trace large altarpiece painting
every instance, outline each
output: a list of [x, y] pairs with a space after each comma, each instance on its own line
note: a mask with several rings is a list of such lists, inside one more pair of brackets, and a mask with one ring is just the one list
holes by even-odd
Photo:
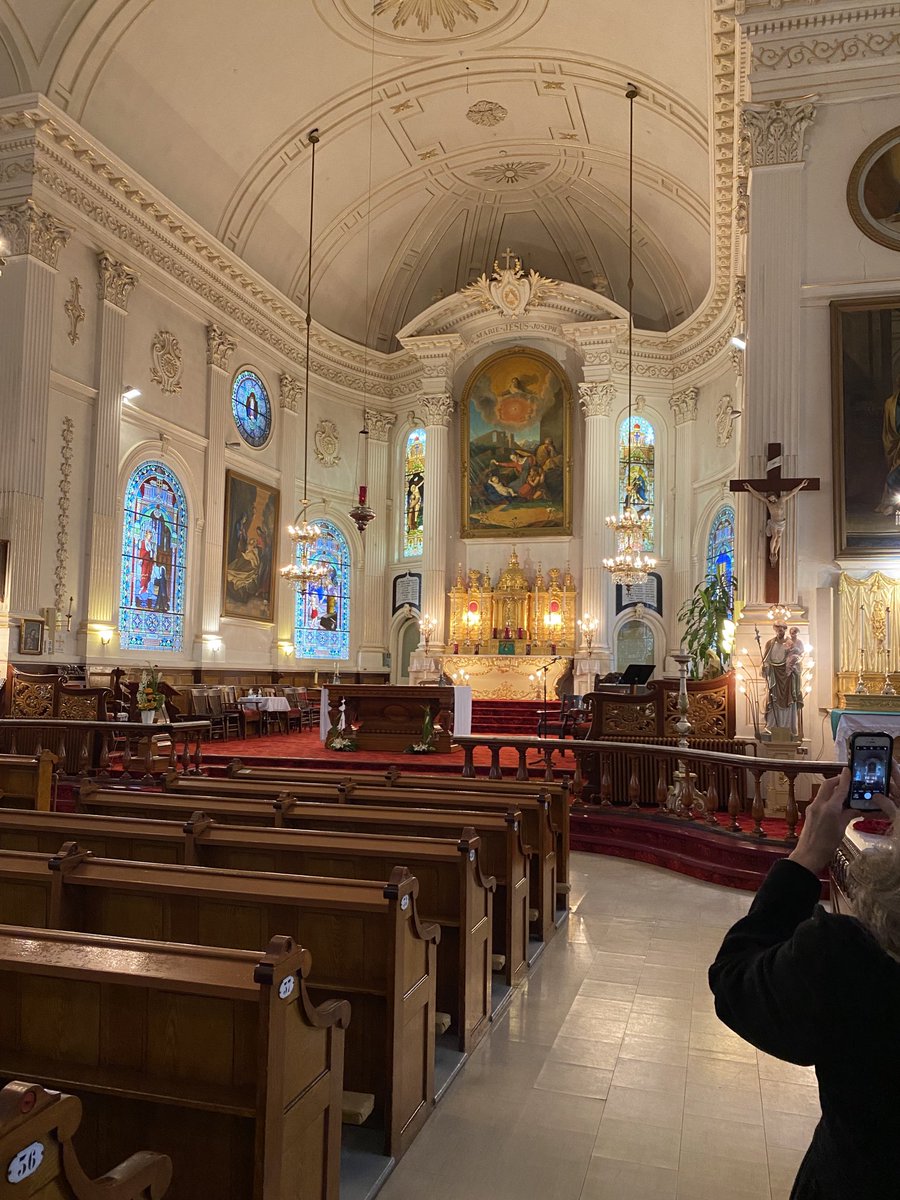
[[268, 622], [274, 621], [274, 557], [277, 545], [279, 505], [278, 490], [229, 470], [226, 479], [222, 615]]
[[833, 378], [835, 511], [836, 555], [896, 554], [900, 548], [900, 400], [900, 296], [835, 301], [831, 303]]
[[461, 404], [462, 537], [495, 537], [523, 531], [531, 537], [571, 534], [572, 476], [571, 417], [572, 391], [564, 371], [553, 358], [536, 350], [521, 347], [505, 350], [486, 359], [473, 371], [465, 387]]

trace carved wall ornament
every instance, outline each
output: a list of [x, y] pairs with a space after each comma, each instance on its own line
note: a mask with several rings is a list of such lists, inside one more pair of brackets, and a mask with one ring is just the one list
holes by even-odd
[[98, 295], [101, 301], [106, 301], [127, 312], [128, 300], [133, 289], [139, 280], [139, 276], [125, 264], [102, 251], [98, 256]]
[[222, 370], [227, 370], [230, 357], [236, 348], [236, 339], [219, 325], [210, 323], [207, 327], [207, 364]]
[[[485, 312], [496, 308], [507, 317], [521, 316], [533, 305], [540, 304], [559, 287], [558, 281], [546, 279], [532, 268], [526, 278], [519, 259], [508, 249], [505, 253], [506, 266], [502, 270], [495, 260], [493, 272], [489, 279], [485, 273], [477, 280], [460, 291], [478, 302]], [[509, 266], [511, 258], [515, 265]]]
[[294, 413], [298, 413], [300, 401], [303, 397], [303, 385], [299, 380], [284, 372], [280, 377], [280, 407]]
[[504, 160], [477, 169], [469, 173], [472, 178], [477, 178], [489, 183], [513, 185], [538, 174], [546, 168], [546, 164], [538, 161]]
[[59, 252], [67, 243], [72, 231], [50, 214], [40, 209], [32, 199], [26, 199], [23, 203], [0, 210], [0, 234], [6, 242], [6, 253], [11, 257], [26, 255], [34, 257], [55, 270], [57, 266]]
[[369, 431], [369, 436], [371, 441], [387, 442], [396, 419], [395, 413], [372, 409], [365, 409], [365, 424]]
[[737, 347], [732, 346], [730, 350], [730, 355], [733, 368], [739, 379], [743, 376], [744, 362], [744, 351]]
[[451, 394], [439, 394], [437, 395], [423, 395], [418, 398], [418, 411], [422, 422], [426, 428], [430, 426], [448, 426], [454, 410], [454, 402]]
[[329, 420], [321, 420], [317, 425], [314, 435], [315, 458], [327, 468], [331, 468], [341, 461], [341, 456], [339, 452], [340, 442], [336, 424]]
[[747, 233], [749, 221], [749, 200], [748, 179], [746, 175], [740, 175], [736, 177], [734, 211], [734, 223], [739, 232], [743, 234]]
[[611, 414], [612, 406], [616, 399], [617, 390], [614, 384], [608, 382], [602, 383], [594, 381], [578, 383], [579, 402], [585, 417], [607, 417]]
[[635, 414], [639, 416], [643, 414], [646, 406], [646, 397], [643, 395], [638, 395], [633, 398], [633, 409]]
[[54, 571], [54, 597], [56, 610], [59, 614], [64, 611], [67, 588], [67, 575], [70, 501], [74, 432], [74, 420], [67, 416], [62, 419], [57, 527], [57, 541]]
[[804, 161], [804, 135], [815, 116], [815, 106], [811, 101], [788, 102], [779, 100], [769, 103], [744, 105], [741, 111], [740, 120], [742, 157], [749, 167], [800, 163]]
[[481, 100], [472, 105], [466, 113], [467, 119], [473, 123], [481, 126], [492, 127], [502, 122], [508, 116], [508, 110], [502, 105], [497, 102], [488, 100]]
[[433, 18], [439, 18], [445, 30], [452, 33], [459, 18], [477, 23], [479, 19], [478, 9], [487, 12], [497, 12], [496, 0], [376, 0], [372, 16], [377, 17], [393, 12], [392, 24], [395, 29], [402, 28], [412, 17], [423, 33], [427, 32]]
[[741, 411], [734, 406], [733, 398], [729, 395], [723, 395], [717, 405], [715, 418], [716, 436], [717, 444], [721, 447], [725, 447], [731, 442], [734, 431], [734, 424], [737, 418], [741, 415]]
[[69, 321], [68, 337], [73, 347], [80, 339], [79, 326], [85, 319], [85, 308], [80, 304], [81, 284], [76, 277], [71, 279], [70, 284], [71, 289], [69, 298], [65, 301], [64, 310]]
[[736, 276], [734, 283], [734, 299], [735, 313], [738, 331], [742, 331], [745, 327], [746, 276]]
[[791, 40], [777, 45], [766, 44], [757, 46], [753, 54], [753, 68], [775, 70], [800, 66], [823, 64], [827, 65], [850, 61], [858, 61], [895, 54], [900, 50], [900, 31], [874, 31], [830, 39], [814, 38], [804, 41]]
[[670, 407], [673, 413], [676, 426], [695, 420], [697, 416], [699, 392], [698, 387], [690, 387], [673, 394], [670, 400]]
[[151, 356], [153, 365], [150, 374], [150, 379], [159, 386], [164, 394], [179, 394], [182, 390], [183, 355], [177, 337], [170, 331], [161, 330], [155, 335], [151, 343]]

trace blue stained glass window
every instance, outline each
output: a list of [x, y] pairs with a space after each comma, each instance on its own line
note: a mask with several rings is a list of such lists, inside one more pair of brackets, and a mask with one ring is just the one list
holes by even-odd
[[234, 421], [241, 436], [253, 448], [261, 448], [270, 436], [272, 424], [272, 409], [266, 389], [258, 374], [249, 369], [242, 369], [235, 377], [232, 387], [232, 409]]
[[735, 509], [730, 505], [725, 505], [718, 510], [713, 520], [708, 538], [706, 572], [708, 580], [720, 574], [727, 586], [731, 589], [734, 565], [735, 541]]
[[[633, 506], [639, 510], [647, 510], [648, 523], [643, 549], [648, 552], [653, 552], [655, 539], [655, 431], [653, 425], [643, 417], [633, 416], [631, 420], [631, 461], [630, 476], [633, 494]], [[618, 488], [620, 513], [625, 507], [625, 496], [629, 475], [629, 422], [627, 416], [621, 423], [619, 433], [619, 477]]]
[[157, 461], [148, 461], [139, 465], [128, 480], [125, 493], [122, 563], [119, 606], [120, 647], [125, 650], [164, 651], [179, 652], [183, 649], [185, 601], [185, 562], [187, 527], [187, 506], [182, 483], [168, 467]]
[[316, 561], [327, 563], [329, 573], [323, 582], [297, 594], [295, 625], [296, 657], [301, 658], [348, 659], [350, 642], [350, 554], [346, 538], [333, 523], [327, 520], [318, 520], [322, 535], [312, 556]]
[[425, 475], [425, 455], [426, 431], [420, 428], [412, 431], [408, 436], [406, 446], [404, 479], [405, 484], [403, 558], [421, 557], [423, 550], [423, 530]]

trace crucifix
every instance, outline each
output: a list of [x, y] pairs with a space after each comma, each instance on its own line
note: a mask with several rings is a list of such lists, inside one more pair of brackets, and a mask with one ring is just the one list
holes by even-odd
[[781, 443], [768, 443], [766, 459], [766, 474], [764, 478], [754, 479], [737, 479], [729, 481], [730, 490], [735, 493], [746, 491], [766, 505], [768, 516], [765, 530], [769, 545], [765, 574], [765, 603], [779, 604], [779, 561], [782, 539], [787, 523], [787, 501], [804, 489], [809, 490], [819, 490], [821, 481], [817, 478], [796, 479], [784, 478], [781, 473], [783, 458]]
[[510, 259], [517, 261], [515, 254], [511, 250], [510, 248], [507, 248], [503, 255], [505, 262], [505, 269], [510, 271]]

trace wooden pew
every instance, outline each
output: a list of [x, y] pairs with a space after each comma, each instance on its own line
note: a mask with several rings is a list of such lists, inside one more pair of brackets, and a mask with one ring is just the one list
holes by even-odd
[[448, 1014], [461, 1051], [470, 1052], [488, 1029], [491, 1012], [492, 903], [496, 880], [482, 873], [479, 836], [470, 828], [454, 839], [446, 839], [218, 824], [199, 812], [185, 826], [179, 821], [157, 821], [78, 814], [25, 814], [0, 808], [0, 849], [55, 854], [65, 841], [76, 841], [81, 849], [102, 858], [185, 864], [227, 869], [388, 881], [395, 864], [404, 863], [419, 881], [419, 906], [423, 919], [442, 927], [437, 952], [437, 1010]]
[[[483, 875], [495, 877], [497, 889], [493, 905], [493, 951], [504, 959], [504, 979], [511, 986], [525, 980], [529, 959], [528, 917], [531, 850], [524, 841], [520, 811], [514, 807], [501, 814], [446, 810], [413, 810], [340, 805], [302, 804], [287, 795], [273, 802], [257, 798], [224, 798], [214, 795], [144, 792], [127, 789], [104, 789], [90, 780], [82, 785], [77, 802], [81, 812], [113, 817], [145, 818], [151, 821], [188, 821], [198, 808], [219, 823], [257, 826], [284, 826], [397, 836], [457, 838], [466, 826], [473, 826], [480, 839], [480, 858]], [[26, 848], [19, 842], [11, 842], [6, 830], [3, 844], [15, 848]], [[135, 857], [156, 857], [145, 850]]]
[[[273, 939], [263, 957], [255, 953], [1, 925], [0, 930], [0, 1076], [25, 1077], [77, 1094], [85, 1109], [77, 1140], [80, 1159], [90, 1175], [141, 1145], [163, 1152], [172, 1160], [173, 1179], [169, 1200], [278, 1200], [287, 1195], [308, 1200], [339, 1200], [342, 1059], [350, 1006], [341, 1000], [314, 1007], [305, 989], [311, 956], [286, 936]], [[118, 1199], [119, 1193], [108, 1187], [102, 1194]]]
[[50, 811], [52, 805], [54, 778], [58, 757], [46, 749], [34, 755], [0, 754], [0, 802], [7, 807]]
[[296, 939], [312, 954], [311, 997], [344, 997], [352, 1002], [353, 1021], [346, 1039], [345, 1086], [355, 1092], [375, 1095], [375, 1118], [385, 1124], [385, 1153], [399, 1159], [427, 1118], [434, 1100], [435, 949], [441, 930], [419, 922], [416, 904], [419, 883], [403, 868], [395, 868], [388, 885], [367, 881], [281, 875], [93, 858], [69, 841], [56, 856], [0, 851], [0, 918], [20, 925], [244, 949], [267, 944], [277, 927]]
[[[368, 788], [354, 783], [346, 786], [321, 783], [291, 782], [287, 788], [275, 781], [235, 779], [187, 779], [174, 773], [164, 777], [165, 790], [190, 795], [214, 795], [276, 798], [286, 790], [300, 801], [334, 801], [354, 805], [397, 806], [405, 808], [451, 808], [457, 810], [503, 812], [509, 807], [509, 798], [485, 793], [449, 794], [440, 790], [396, 790], [388, 786]], [[559, 830], [554, 824], [551, 811], [552, 798], [542, 793], [532, 796], [517, 797], [515, 803], [522, 814], [525, 841], [534, 849], [535, 859], [530, 876], [531, 913], [530, 935], [545, 942], [555, 933], [557, 919], [561, 922], [567, 915], [567, 900], [561, 896], [562, 908], [557, 918], [556, 860], [558, 836], [568, 841], [568, 806], [558, 806], [565, 808], [564, 830]]]
[[551, 797], [551, 815], [557, 831], [557, 892], [567, 896], [571, 889], [569, 874], [569, 814], [573, 797], [568, 780], [532, 780], [473, 778], [452, 775], [411, 772], [405, 774], [393, 764], [385, 772], [343, 771], [336, 770], [255, 766], [235, 758], [227, 767], [227, 778], [278, 781], [284, 784], [292, 780], [305, 782], [350, 783], [360, 787], [386, 786], [395, 789], [444, 791], [452, 793], [499, 794], [507, 797], [536, 796], [543, 793]]
[[89, 1180], [81, 1167], [71, 1140], [81, 1124], [82, 1106], [77, 1097], [48, 1091], [38, 1085], [15, 1080], [0, 1090], [0, 1166], [11, 1189], [0, 1194], [14, 1195], [13, 1186], [30, 1181], [26, 1195], [33, 1200], [132, 1200], [158, 1200], [166, 1194], [171, 1178], [171, 1162], [165, 1155], [139, 1151], [97, 1180]]

